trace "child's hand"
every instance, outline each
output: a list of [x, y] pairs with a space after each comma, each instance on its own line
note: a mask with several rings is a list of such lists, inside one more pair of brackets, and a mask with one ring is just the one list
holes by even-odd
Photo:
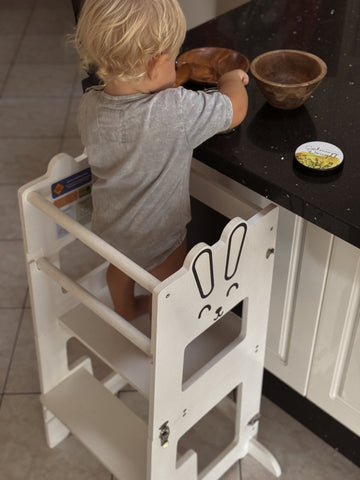
[[219, 91], [229, 97], [232, 103], [233, 111], [233, 119], [229, 129], [233, 128], [241, 123], [247, 112], [248, 102], [247, 93], [245, 87], [249, 81], [248, 75], [242, 69], [237, 69], [226, 73], [220, 77], [217, 86]]
[[247, 73], [245, 71], [241, 70], [240, 69], [242, 80], [243, 85], [247, 85], [249, 82], [249, 77]]
[[249, 77], [247, 73], [241, 69], [237, 69], [224, 73], [219, 79], [218, 84], [222, 84], [223, 82], [240, 80], [241, 81], [243, 85], [247, 85], [249, 82]]

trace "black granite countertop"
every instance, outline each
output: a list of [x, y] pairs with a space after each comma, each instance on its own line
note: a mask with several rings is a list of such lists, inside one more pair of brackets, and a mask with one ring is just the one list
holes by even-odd
[[[300, 216], [360, 248], [360, 4], [359, 0], [253, 0], [248, 3], [189, 31], [182, 50], [204, 46], [217, 46], [230, 48], [240, 51], [251, 60], [265, 51], [281, 48], [289, 48], [309, 51], [319, 56], [328, 64], [328, 74], [318, 88], [302, 107], [292, 111], [277, 110], [266, 102], [251, 75], [248, 89], [249, 107], [246, 119], [234, 132], [226, 135], [217, 135], [196, 149], [194, 154], [196, 158]], [[344, 153], [344, 167], [340, 172], [324, 176], [311, 175], [298, 170], [293, 163], [294, 151], [303, 142], [318, 140], [336, 144]]]

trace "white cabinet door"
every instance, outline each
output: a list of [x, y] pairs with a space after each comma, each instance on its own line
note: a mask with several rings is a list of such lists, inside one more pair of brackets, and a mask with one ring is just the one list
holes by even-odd
[[275, 266], [274, 272], [266, 355], [265, 366], [272, 373], [302, 395], [306, 395], [314, 347], [326, 280], [333, 236], [321, 229], [286, 210], [281, 209], [278, 231]]
[[360, 436], [360, 250], [353, 246], [335, 237], [333, 250], [330, 261], [328, 277], [323, 302], [308, 391], [308, 398], [351, 430]]

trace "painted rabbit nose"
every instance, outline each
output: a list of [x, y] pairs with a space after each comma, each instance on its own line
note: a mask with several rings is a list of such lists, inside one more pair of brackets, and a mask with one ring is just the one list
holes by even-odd
[[217, 308], [215, 312], [217, 315], [213, 320], [214, 322], [218, 320], [223, 314], [222, 307], [218, 307], [220, 308]]

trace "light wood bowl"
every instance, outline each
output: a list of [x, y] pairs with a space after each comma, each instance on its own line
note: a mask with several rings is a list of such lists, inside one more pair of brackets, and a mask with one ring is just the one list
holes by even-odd
[[250, 61], [242, 54], [234, 50], [217, 47], [203, 47], [190, 50], [179, 56], [177, 60], [177, 77], [176, 84], [181, 85], [189, 80], [206, 85], [216, 85], [220, 76], [229, 71], [239, 68], [247, 72], [249, 69]]
[[269, 104], [277, 108], [288, 110], [297, 108], [303, 104], [320, 84], [327, 72], [327, 67], [324, 61], [315, 55], [304, 51], [296, 50], [275, 50], [261, 54], [252, 61], [250, 66], [250, 70], [256, 81], [259, 88], [267, 100]]

